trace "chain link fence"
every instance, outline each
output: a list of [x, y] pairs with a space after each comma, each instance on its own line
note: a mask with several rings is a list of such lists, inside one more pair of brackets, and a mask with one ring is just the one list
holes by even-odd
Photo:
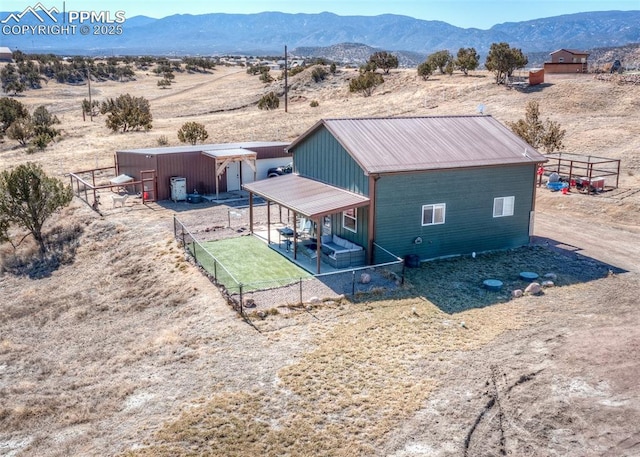
[[248, 283], [242, 283], [199, 241], [183, 223], [174, 216], [174, 236], [210, 280], [219, 287], [229, 304], [242, 315], [249, 309], [268, 310], [278, 307], [291, 307], [303, 304], [333, 300], [338, 300], [346, 296], [357, 297], [371, 295], [382, 295], [399, 287], [404, 283], [404, 261], [375, 243], [373, 257], [378, 264], [316, 275], [310, 277], [286, 278]]

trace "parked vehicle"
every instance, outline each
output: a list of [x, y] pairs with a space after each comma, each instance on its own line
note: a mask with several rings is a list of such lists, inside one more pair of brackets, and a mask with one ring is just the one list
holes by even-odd
[[278, 167], [270, 168], [267, 173], [268, 178], [271, 178], [279, 176], [286, 174], [292, 173], [293, 167], [292, 168], [292, 163], [286, 164], [288, 165]]

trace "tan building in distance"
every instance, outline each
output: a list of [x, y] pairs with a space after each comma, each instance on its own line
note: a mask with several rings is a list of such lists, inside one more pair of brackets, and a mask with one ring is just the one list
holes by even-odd
[[560, 49], [551, 53], [551, 62], [544, 62], [544, 69], [545, 73], [586, 73], [588, 70], [588, 65], [587, 61], [589, 54], [586, 52], [578, 50]]

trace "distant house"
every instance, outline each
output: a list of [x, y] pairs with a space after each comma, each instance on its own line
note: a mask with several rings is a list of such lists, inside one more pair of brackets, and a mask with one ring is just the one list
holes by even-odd
[[12, 62], [13, 58], [13, 54], [10, 48], [2, 46], [1, 48], [0, 46], [0, 62]]
[[[296, 215], [314, 221], [317, 235], [335, 235], [364, 247], [368, 264], [379, 263], [383, 249], [401, 257], [413, 254], [425, 259], [518, 247], [528, 244], [533, 222], [537, 167], [547, 159], [489, 115], [393, 118], [322, 119], [292, 143], [288, 149], [293, 155], [294, 174], [273, 179], [253, 182], [243, 187], [252, 194], [290, 209]], [[318, 260], [322, 253], [322, 240], [318, 237]], [[318, 261], [318, 273], [322, 264]]]
[[544, 70], [547, 74], [552, 73], [586, 73], [588, 70], [588, 65], [587, 60], [589, 55], [587, 52], [576, 50], [560, 49], [550, 53], [551, 62], [544, 62]]
[[143, 171], [154, 171], [157, 184], [157, 193], [156, 200], [167, 200], [171, 198], [171, 178], [176, 177], [185, 178], [188, 192], [195, 190], [201, 194], [215, 195], [216, 193], [240, 190], [242, 184], [265, 178], [269, 168], [285, 165], [291, 161], [290, 155], [285, 151], [289, 143], [283, 142], [246, 142], [227, 144], [211, 144], [120, 150], [116, 152], [116, 173], [131, 176], [136, 182], [141, 180]]

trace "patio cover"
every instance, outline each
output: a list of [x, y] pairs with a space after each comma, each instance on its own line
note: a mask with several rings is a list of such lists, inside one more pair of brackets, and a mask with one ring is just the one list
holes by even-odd
[[370, 202], [369, 198], [349, 191], [294, 174], [290, 174], [245, 184], [244, 189], [265, 199], [276, 203], [308, 218], [317, 219], [323, 216], [340, 212], [352, 208], [368, 206]]
[[219, 197], [219, 178], [224, 173], [227, 166], [233, 162], [243, 162], [247, 164], [254, 173], [254, 181], [257, 173], [256, 164], [257, 152], [239, 148], [232, 148], [230, 149], [219, 149], [203, 150], [202, 154], [215, 160], [216, 188], [216, 201]]

